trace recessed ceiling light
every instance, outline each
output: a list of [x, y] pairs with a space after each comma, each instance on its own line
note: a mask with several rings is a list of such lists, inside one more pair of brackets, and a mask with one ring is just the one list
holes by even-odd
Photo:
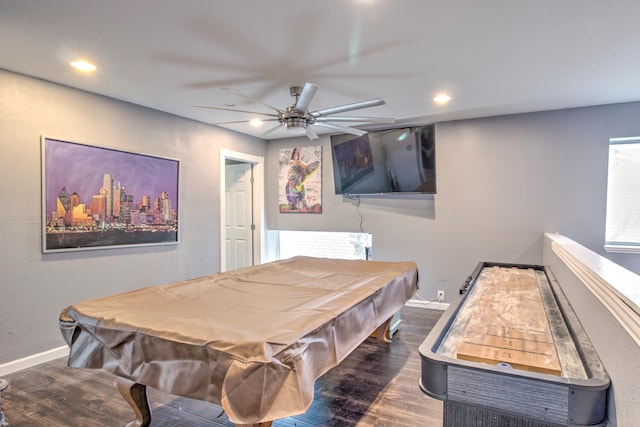
[[70, 62], [70, 65], [78, 70], [83, 71], [94, 71], [96, 70], [96, 66], [86, 61], [82, 60], [77, 60], [79, 61], [74, 61]]
[[256, 127], [260, 127], [262, 126], [264, 122], [262, 120], [258, 119], [254, 119], [249, 122], [251, 126]]
[[444, 104], [450, 101], [451, 99], [451, 97], [445, 94], [438, 94], [437, 96], [433, 98], [434, 102], [435, 102], [439, 104]]

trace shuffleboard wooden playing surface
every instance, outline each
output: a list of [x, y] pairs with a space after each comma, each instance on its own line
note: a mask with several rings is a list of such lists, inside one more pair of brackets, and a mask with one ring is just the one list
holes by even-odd
[[560, 376], [561, 367], [539, 288], [535, 270], [494, 266], [484, 269], [476, 284], [476, 300], [470, 314], [470, 318], [457, 349], [456, 358], [461, 359], [494, 364], [503, 363], [515, 368]]

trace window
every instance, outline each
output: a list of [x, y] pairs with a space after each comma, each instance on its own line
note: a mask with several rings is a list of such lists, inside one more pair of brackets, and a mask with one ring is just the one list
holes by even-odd
[[609, 150], [606, 220], [605, 243], [605, 250], [612, 252], [640, 253], [640, 137], [610, 139]]
[[279, 230], [279, 259], [284, 259], [299, 255], [330, 258], [345, 259], [366, 259], [371, 257], [371, 234], [366, 233], [336, 232], [294, 231], [289, 231]]

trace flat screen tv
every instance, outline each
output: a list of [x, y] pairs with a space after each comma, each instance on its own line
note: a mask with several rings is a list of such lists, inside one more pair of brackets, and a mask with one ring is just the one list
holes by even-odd
[[371, 131], [360, 137], [348, 134], [332, 135], [331, 140], [335, 193], [347, 196], [419, 193], [436, 194], [435, 143], [435, 124], [428, 125]]

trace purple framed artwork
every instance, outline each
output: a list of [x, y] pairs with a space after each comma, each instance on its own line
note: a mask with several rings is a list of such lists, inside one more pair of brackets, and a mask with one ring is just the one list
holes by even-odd
[[178, 160], [59, 140], [42, 136], [42, 167], [43, 253], [151, 245], [178, 244], [179, 217], [178, 211], [179, 165]]
[[322, 156], [321, 145], [311, 147], [297, 147], [281, 149], [279, 153], [279, 213], [322, 213], [322, 183], [321, 166]]

